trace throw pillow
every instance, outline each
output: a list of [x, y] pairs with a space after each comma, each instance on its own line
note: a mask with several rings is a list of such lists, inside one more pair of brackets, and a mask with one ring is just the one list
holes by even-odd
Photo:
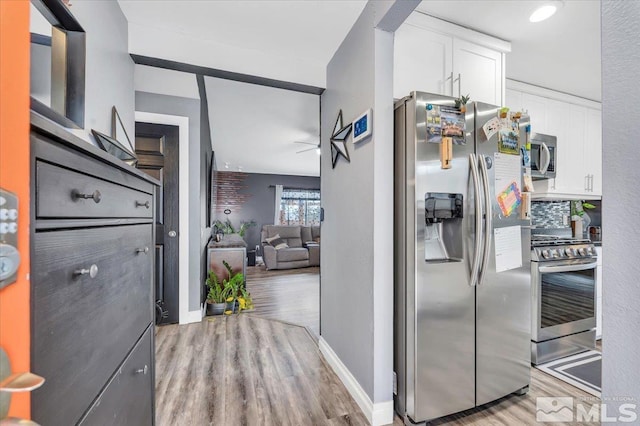
[[281, 239], [280, 235], [278, 234], [274, 235], [276, 236], [265, 238], [265, 240], [264, 241], [269, 244], [272, 245], [271, 242], [277, 239]]
[[288, 248], [289, 247], [285, 240], [281, 238], [277, 238], [269, 242], [270, 246], [271, 245], [277, 250], [284, 248]]

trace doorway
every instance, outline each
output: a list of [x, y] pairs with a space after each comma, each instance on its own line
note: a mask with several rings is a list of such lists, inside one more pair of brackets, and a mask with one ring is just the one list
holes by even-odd
[[157, 190], [156, 199], [155, 224], [156, 237], [155, 246], [155, 288], [156, 324], [174, 323], [179, 322], [179, 243], [178, 239], [179, 213], [179, 126], [170, 125], [136, 122], [135, 130], [136, 146], [136, 153], [139, 160], [137, 167], [160, 181], [160, 186]]

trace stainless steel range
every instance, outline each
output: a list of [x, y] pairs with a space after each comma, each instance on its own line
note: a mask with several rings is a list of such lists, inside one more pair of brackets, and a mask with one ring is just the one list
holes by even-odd
[[589, 240], [568, 238], [549, 235], [532, 235], [532, 260], [531, 264], [532, 292], [532, 364], [538, 364], [595, 348], [596, 306], [596, 271], [597, 257], [595, 247]]

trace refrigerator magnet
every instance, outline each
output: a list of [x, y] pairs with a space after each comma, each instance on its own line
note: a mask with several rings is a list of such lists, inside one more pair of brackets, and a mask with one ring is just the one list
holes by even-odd
[[517, 210], [520, 205], [522, 201], [522, 196], [518, 187], [518, 183], [514, 181], [501, 192], [497, 197], [498, 204], [504, 217], [509, 217], [513, 212]]
[[451, 137], [443, 137], [440, 146], [440, 151], [441, 169], [449, 169], [453, 166], [451, 165], [453, 156], [452, 153], [452, 149], [453, 141]]
[[501, 153], [513, 155], [520, 155], [519, 146], [519, 132], [515, 131], [511, 126], [501, 128], [498, 132], [498, 151]]

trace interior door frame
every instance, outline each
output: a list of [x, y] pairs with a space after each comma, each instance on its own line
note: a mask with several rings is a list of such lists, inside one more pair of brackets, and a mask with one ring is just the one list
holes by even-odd
[[178, 229], [179, 259], [179, 279], [178, 288], [179, 324], [185, 324], [202, 321], [202, 310], [194, 311], [189, 311], [189, 216], [189, 175], [188, 171], [189, 165], [189, 117], [135, 111], [135, 121], [156, 124], [179, 126], [179, 225]]

